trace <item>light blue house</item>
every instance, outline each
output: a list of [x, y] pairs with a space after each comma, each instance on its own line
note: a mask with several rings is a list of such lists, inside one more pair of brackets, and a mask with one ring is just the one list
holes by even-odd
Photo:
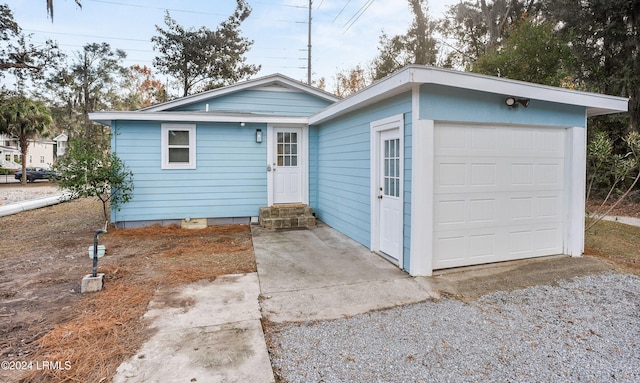
[[111, 126], [113, 133], [112, 148], [134, 173], [135, 187], [133, 200], [111, 215], [112, 221], [121, 227], [174, 223], [197, 218], [211, 223], [247, 222], [258, 215], [259, 207], [286, 204], [308, 204], [319, 219], [415, 275], [429, 275], [437, 269], [557, 254], [582, 255], [584, 244], [586, 117], [627, 111], [627, 99], [422, 66], [410, 66], [343, 100], [281, 75], [273, 75], [187, 97], [134, 112], [102, 112], [90, 114], [92, 120]]

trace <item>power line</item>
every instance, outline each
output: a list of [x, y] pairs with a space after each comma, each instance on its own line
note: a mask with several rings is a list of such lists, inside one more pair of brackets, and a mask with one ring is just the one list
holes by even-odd
[[155, 7], [143, 5], [127, 3], [123, 3], [119, 2], [103, 0], [88, 0], [97, 3], [102, 3], [107, 4], [124, 6], [140, 8], [151, 9], [163, 10], [175, 12], [180, 12], [187, 13], [208, 15], [223, 16], [227, 16], [227, 15], [216, 13], [180, 9], [167, 8], [163, 7]]
[[[369, 8], [372, 4], [373, 4], [374, 0], [369, 0], [358, 10], [350, 20], [345, 23], [346, 30], [342, 33], [346, 33], [358, 20]], [[348, 28], [347, 26], [348, 23]]]
[[74, 33], [55, 32], [38, 30], [28, 29], [23, 29], [24, 31], [37, 33], [52, 34], [64, 35], [78, 37], [84, 37], [104, 39], [109, 39], [129, 41], [146, 42], [150, 42], [150, 40], [136, 39], [131, 38], [113, 37], [104, 36], [90, 35], [86, 35]]
[[[199, 14], [204, 15], [223, 16], [225, 17], [229, 15], [218, 13], [199, 11], [172, 8], [160, 7], [156, 7], [144, 5], [127, 3], [123, 3], [115, 1], [103, 0], [88, 0], [93, 2], [114, 5], [124, 6], [137, 8], [150, 9], [154, 9], [163, 11], [167, 11], [183, 13]], [[268, 20], [286, 23], [301, 23], [301, 22], [283, 19], [270, 19]], [[307, 8], [304, 6], [299, 6], [282, 4], [278, 4], [279, 6], [297, 8]], [[274, 5], [269, 3], [263, 2], [254, 2], [261, 4], [267, 4], [272, 6]], [[256, 19], [262, 19], [261, 17]]]
[[338, 13], [333, 20], [332, 23], [333, 24], [338, 18], [342, 13], [347, 6], [348, 6], [351, 1], [352, 0], [348, 0], [345, 4], [344, 6]]

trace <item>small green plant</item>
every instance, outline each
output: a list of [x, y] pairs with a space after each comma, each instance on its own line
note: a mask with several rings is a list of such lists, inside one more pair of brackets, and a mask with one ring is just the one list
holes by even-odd
[[[632, 131], [625, 136], [623, 140], [629, 150], [625, 155], [613, 154], [613, 144], [605, 132], [598, 132], [587, 146], [587, 159], [589, 170], [587, 193], [588, 200], [596, 188], [606, 192], [603, 202], [593, 214], [593, 219], [584, 230], [589, 229], [599, 222], [602, 218], [608, 214], [625, 198], [630, 194], [640, 179], [640, 133]], [[621, 196], [605, 211], [605, 206], [614, 193]], [[629, 182], [632, 176], [634, 181]]]
[[71, 198], [88, 197], [96, 197], [102, 202], [105, 221], [105, 227], [109, 220], [109, 212], [108, 205], [113, 209], [119, 209], [121, 205], [127, 202], [131, 199], [134, 186], [132, 178], [133, 174], [116, 154], [104, 149], [85, 138], [76, 138], [70, 142], [68, 152], [54, 167], [55, 171], [59, 173], [60, 177], [58, 184], [60, 188], [70, 192]]

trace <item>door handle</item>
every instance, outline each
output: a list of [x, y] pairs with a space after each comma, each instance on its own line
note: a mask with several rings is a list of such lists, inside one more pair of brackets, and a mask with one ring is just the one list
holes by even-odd
[[378, 198], [379, 199], [383, 199], [383, 195], [379, 195]]

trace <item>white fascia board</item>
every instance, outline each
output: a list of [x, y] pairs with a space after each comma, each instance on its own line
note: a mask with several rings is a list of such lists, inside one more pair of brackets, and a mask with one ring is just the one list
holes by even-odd
[[379, 81], [359, 92], [330, 106], [309, 118], [309, 125], [318, 124], [354, 109], [371, 104], [385, 98], [410, 90], [413, 84], [433, 84], [506, 95], [505, 97], [512, 96], [586, 107], [588, 116], [628, 112], [628, 99], [626, 98], [578, 91], [471, 73], [426, 66], [409, 66], [394, 74]]
[[301, 83], [280, 74], [274, 74], [252, 80], [249, 80], [224, 87], [184, 97], [178, 99], [142, 109], [140, 111], [149, 112], [156, 112], [194, 103], [201, 101], [252, 88], [257, 88], [272, 84], [280, 84], [286, 87], [305, 92], [332, 102], [337, 102], [339, 98], [321, 90]]
[[411, 90], [411, 79], [410, 68], [408, 67], [392, 75], [387, 77], [356, 93], [330, 106], [309, 118], [309, 124], [312, 125], [321, 123], [329, 118], [333, 118], [347, 112], [355, 107], [362, 107], [392, 96]]
[[89, 118], [93, 121], [100, 123], [104, 125], [111, 126], [112, 121], [120, 120], [135, 121], [183, 122], [211, 122], [250, 123], [275, 123], [298, 124], [308, 124], [308, 117], [294, 117], [272, 116], [258, 115], [254, 116], [250, 115], [218, 115], [211, 113], [165, 112], [145, 113], [137, 112], [96, 112], [89, 114]]
[[477, 74], [430, 67], [410, 67], [412, 71], [413, 81], [419, 83], [429, 83], [505, 95], [552, 102], [586, 107], [589, 115], [607, 114], [624, 112], [628, 112], [628, 98], [584, 92], [532, 83]]

